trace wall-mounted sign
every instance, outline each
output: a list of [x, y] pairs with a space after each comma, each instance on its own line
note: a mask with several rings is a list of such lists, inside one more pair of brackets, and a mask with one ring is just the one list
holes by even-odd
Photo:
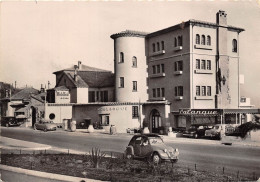
[[69, 103], [70, 101], [70, 96], [69, 91], [57, 91], [56, 96], [55, 102], [58, 103]]
[[212, 109], [180, 109], [179, 112], [180, 115], [218, 115], [220, 114], [220, 110]]
[[69, 91], [57, 91], [57, 96], [69, 96]]
[[126, 111], [127, 109], [127, 107], [102, 107], [97, 109], [99, 110], [97, 111]]

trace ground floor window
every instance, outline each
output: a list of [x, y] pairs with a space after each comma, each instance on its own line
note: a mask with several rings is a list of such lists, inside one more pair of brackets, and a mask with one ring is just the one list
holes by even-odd
[[177, 122], [177, 127], [186, 127], [186, 117], [184, 116], [178, 116], [177, 119], [178, 117]]
[[100, 115], [101, 120], [100, 124], [103, 126], [107, 126], [110, 125], [110, 120], [109, 115]]
[[138, 106], [132, 106], [132, 118], [138, 118]]

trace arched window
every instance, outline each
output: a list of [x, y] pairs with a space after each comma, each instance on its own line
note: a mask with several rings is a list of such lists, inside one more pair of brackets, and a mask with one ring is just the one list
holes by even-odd
[[160, 51], [160, 44], [161, 43], [157, 42], [157, 51]]
[[155, 45], [155, 43], [152, 44], [153, 48], [153, 52], [157, 51], [156, 50]]
[[122, 52], [120, 52], [120, 58], [119, 62], [122, 63], [124, 62], [124, 53]]
[[233, 39], [232, 44], [232, 50], [233, 52], [237, 52], [237, 40], [235, 39]]
[[177, 38], [175, 36], [174, 42], [174, 46], [177, 47]]
[[200, 35], [198, 34], [196, 34], [196, 44], [200, 44]]
[[211, 38], [208, 34], [207, 39], [207, 45], [211, 45]]
[[178, 46], [182, 46], [182, 36], [178, 36]]
[[205, 45], [205, 35], [202, 35], [201, 42], [202, 45]]
[[132, 62], [132, 67], [137, 67], [137, 58], [134, 56], [133, 55]]
[[161, 44], [162, 50], [164, 50], [164, 41], [162, 41]]

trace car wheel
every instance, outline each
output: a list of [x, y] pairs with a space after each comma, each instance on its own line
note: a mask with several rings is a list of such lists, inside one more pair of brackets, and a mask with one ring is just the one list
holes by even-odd
[[8, 127], [9, 127], [9, 123], [6, 123], [5, 126]]
[[128, 159], [133, 159], [133, 155], [131, 154], [127, 154], [126, 157]]
[[172, 160], [173, 163], [177, 163], [178, 161], [178, 159], [176, 159]]
[[196, 140], [198, 138], [198, 134], [195, 134], [194, 137]]
[[47, 128], [43, 128], [45, 129], [42, 131], [47, 132]]
[[160, 163], [161, 159], [159, 155], [157, 154], [159, 153], [154, 153], [152, 157], [153, 163], [158, 164]]

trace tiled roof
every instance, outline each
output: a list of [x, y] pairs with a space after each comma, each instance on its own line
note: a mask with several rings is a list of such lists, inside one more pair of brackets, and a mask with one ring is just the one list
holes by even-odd
[[39, 94], [39, 90], [32, 88], [26, 88], [22, 89], [22, 90], [11, 97], [11, 100], [19, 100], [26, 99], [30, 99], [31, 94], [32, 95], [36, 95]]
[[70, 90], [65, 86], [60, 86], [53, 88], [47, 90]]
[[[184, 22], [181, 23], [164, 29], [162, 29], [158, 31], [151, 33], [146, 36], [146, 38], [153, 37], [161, 34], [170, 32], [176, 30], [186, 27], [188, 27], [190, 25], [200, 25], [212, 27], [224, 27], [226, 26], [222, 26], [216, 23], [214, 23], [203, 21], [191, 19], [191, 20]], [[238, 31], [239, 32], [244, 31], [245, 29], [233, 26], [231, 26], [227, 25], [226, 28]]]
[[[109, 72], [111, 71], [101, 69], [88, 66], [82, 64], [81, 67], [82, 68], [78, 71], [100, 71], [105, 72]], [[55, 74], [59, 72], [66, 71], [74, 71], [75, 69], [73, 65], [72, 67], [65, 69], [54, 72], [53, 73]]]
[[145, 32], [130, 30], [125, 30], [127, 31], [123, 31], [112, 35], [110, 37], [113, 39], [120, 37], [144, 37], [149, 33]]
[[46, 95], [46, 92], [43, 92], [37, 95], [32, 95], [31, 97], [43, 103], [45, 99]]
[[[78, 87], [88, 87], [97, 88], [106, 87], [110, 87], [114, 86], [114, 74], [110, 72], [103, 72], [83, 71], [79, 71], [78, 74], [78, 79], [76, 85]], [[69, 73], [71, 74], [70, 75], [73, 79], [74, 74]], [[73, 81], [75, 82], [74, 79]]]

